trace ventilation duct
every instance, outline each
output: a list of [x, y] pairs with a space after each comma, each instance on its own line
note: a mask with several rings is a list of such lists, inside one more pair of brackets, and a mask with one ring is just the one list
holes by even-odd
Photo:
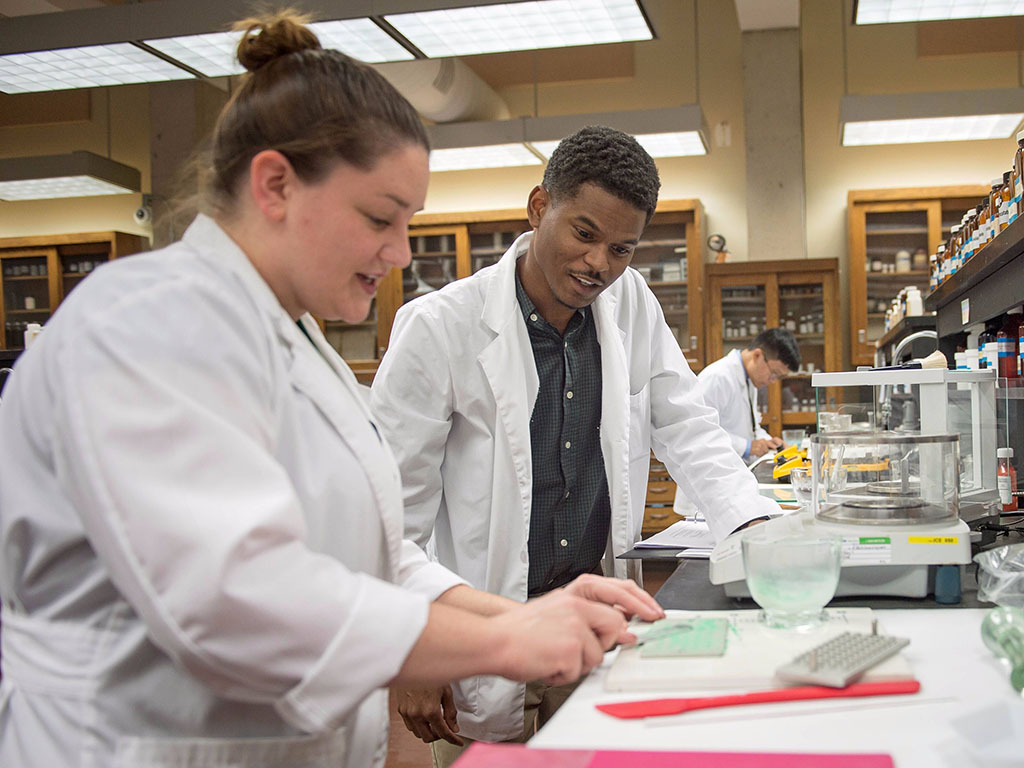
[[437, 123], [508, 119], [510, 115], [509, 109], [500, 96], [469, 67], [459, 59], [445, 58], [378, 64], [372, 65], [406, 98], [421, 115]]

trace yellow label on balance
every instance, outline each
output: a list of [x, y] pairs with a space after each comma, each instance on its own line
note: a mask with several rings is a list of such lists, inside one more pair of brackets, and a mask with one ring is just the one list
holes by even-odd
[[957, 544], [960, 538], [955, 536], [952, 537], [946, 536], [947, 537], [937, 536], [928, 537], [922, 536], [911, 536], [907, 538], [910, 544]]

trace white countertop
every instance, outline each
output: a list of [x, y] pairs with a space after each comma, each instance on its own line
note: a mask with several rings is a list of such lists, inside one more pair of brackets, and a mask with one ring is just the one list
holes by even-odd
[[[916, 695], [763, 704], [697, 711], [676, 716], [631, 720], [619, 720], [595, 710], [595, 703], [688, 695], [714, 695], [705, 691], [605, 692], [602, 682], [615, 652], [583, 682], [553, 719], [528, 743], [531, 748], [630, 749], [709, 751], [889, 753], [898, 768], [966, 768], [983, 764], [976, 760], [976, 749], [949, 724], [953, 719], [987, 707], [1006, 709], [1024, 723], [1024, 701], [1010, 686], [1008, 669], [985, 648], [980, 637], [980, 625], [988, 609], [876, 610], [877, 618], [886, 633], [911, 638], [911, 644], [902, 652], [923, 689]], [[1020, 765], [1024, 767], [1024, 746], [1019, 746]], [[986, 768], [995, 768], [996, 762], [986, 762]]]

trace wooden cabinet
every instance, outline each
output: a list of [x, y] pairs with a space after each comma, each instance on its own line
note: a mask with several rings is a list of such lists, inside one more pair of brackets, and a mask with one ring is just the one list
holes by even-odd
[[759, 408], [763, 415], [763, 424], [770, 434], [779, 436], [783, 428], [815, 426], [815, 394], [810, 383], [812, 372], [840, 370], [841, 360], [837, 283], [837, 262], [833, 259], [818, 259], [711, 264], [707, 265], [708, 287], [707, 345], [709, 362], [719, 359], [734, 349], [745, 349], [762, 330], [773, 327], [785, 327], [792, 331], [800, 347], [802, 362], [800, 370], [793, 375], [763, 388], [759, 393]]
[[665, 465], [652, 454], [646, 500], [644, 517], [642, 522], [641, 537], [646, 538], [663, 530], [683, 518], [673, 511], [673, 507], [676, 490], [676, 484], [672, 479]]
[[1, 340], [3, 349], [22, 349], [26, 325], [32, 323], [44, 324], [62, 300], [100, 264], [114, 258], [143, 250], [148, 242], [140, 236], [117, 232], [100, 232], [0, 239], [0, 313], [5, 327]]
[[[445, 214], [422, 214], [414, 217], [410, 231], [411, 264], [400, 272], [394, 270], [382, 281], [369, 318], [363, 323], [324, 322], [327, 340], [341, 353], [362, 381], [369, 383], [387, 346], [395, 314], [402, 304], [497, 262], [514, 240], [530, 228], [524, 209], [502, 210]], [[660, 202], [656, 213], [637, 246], [632, 263], [645, 277], [662, 306], [667, 322], [694, 370], [703, 366], [703, 320], [704, 212], [699, 200], [678, 200]]]
[[886, 308], [904, 286], [915, 285], [926, 295], [929, 281], [928, 255], [935, 253], [940, 243], [948, 239], [950, 227], [958, 223], [966, 209], [974, 207], [989, 190], [986, 186], [966, 185], [962, 186], [850, 191], [848, 195], [849, 275], [851, 351], [851, 366], [874, 364], [875, 344], [885, 333], [884, 320]]

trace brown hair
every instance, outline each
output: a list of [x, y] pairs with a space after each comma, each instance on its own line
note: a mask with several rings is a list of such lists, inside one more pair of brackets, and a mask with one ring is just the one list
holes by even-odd
[[312, 183], [322, 179], [339, 159], [363, 170], [373, 167], [378, 159], [405, 141], [430, 149], [426, 132], [415, 110], [376, 70], [336, 50], [324, 50], [303, 17], [290, 9], [238, 22], [234, 28], [245, 30], [237, 50], [237, 59], [248, 71], [241, 85], [223, 109], [214, 128], [212, 158], [208, 187], [213, 206], [224, 212], [232, 210], [240, 180], [246, 176], [251, 159], [262, 150], [273, 149], [285, 155], [301, 180]]

